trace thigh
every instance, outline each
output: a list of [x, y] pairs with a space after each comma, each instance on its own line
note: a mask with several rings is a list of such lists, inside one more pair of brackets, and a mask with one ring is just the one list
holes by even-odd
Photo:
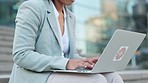
[[105, 74], [101, 74], [107, 79], [108, 83], [124, 83], [120, 75], [116, 73], [103, 73]]
[[47, 81], [47, 83], [107, 83], [107, 81], [105, 77], [103, 75], [99, 74], [79, 74], [65, 73], [52, 73], [49, 77]]

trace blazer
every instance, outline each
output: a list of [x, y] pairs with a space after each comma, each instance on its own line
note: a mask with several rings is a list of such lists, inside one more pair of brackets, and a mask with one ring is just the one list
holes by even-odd
[[62, 52], [59, 41], [60, 41], [60, 36], [58, 32], [58, 28], [56, 22], [54, 11], [50, 0], [29, 0], [22, 3], [22, 4], [19, 8], [16, 18], [15, 23], [16, 21], [16, 27], [14, 36], [13, 47], [13, 58], [14, 64], [9, 82], [10, 83], [46, 83], [48, 77], [51, 74], [50, 69], [54, 68], [65, 69], [67, 63], [69, 59], [74, 58], [82, 58], [76, 53], [75, 48], [75, 34], [74, 30], [75, 24], [75, 18], [70, 11], [66, 8], [66, 12], [67, 16], [66, 21], [67, 19], [68, 33], [70, 41], [70, 48], [69, 53], [65, 54], [65, 58], [61, 57], [62, 56]]

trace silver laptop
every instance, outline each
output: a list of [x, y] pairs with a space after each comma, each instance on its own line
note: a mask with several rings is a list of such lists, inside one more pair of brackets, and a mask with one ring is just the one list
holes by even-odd
[[146, 34], [139, 33], [125, 30], [117, 29], [114, 33], [112, 37], [107, 45], [104, 50], [99, 59], [94, 66], [92, 70], [81, 69], [71, 70], [52, 70], [50, 71], [57, 72], [63, 72], [80, 73], [102, 73], [109, 72], [120, 71], [125, 69], [130, 60], [133, 56], [136, 51], [144, 39], [146, 35]]

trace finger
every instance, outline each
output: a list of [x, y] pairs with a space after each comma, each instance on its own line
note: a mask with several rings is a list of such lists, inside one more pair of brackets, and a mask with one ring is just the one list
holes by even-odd
[[87, 67], [85, 68], [93, 68], [93, 64], [88, 63], [90, 62], [86, 62], [83, 64]]
[[81, 63], [86, 63], [93, 64], [93, 62], [91, 60], [87, 59], [82, 59], [78, 62]]
[[96, 63], [98, 61], [99, 57], [93, 57], [92, 59], [93, 63]]
[[98, 60], [100, 58], [98, 57], [93, 57], [93, 60]]
[[88, 63], [92, 65], [94, 65], [94, 62], [92, 60], [88, 60]]
[[88, 62], [92, 65], [94, 65], [94, 59], [92, 58], [88, 58]]
[[93, 60], [86, 59], [82, 59], [78, 61], [78, 68], [91, 68], [95, 65], [94, 64], [92, 61]]
[[77, 67], [78, 68], [87, 68], [87, 66], [83, 65], [85, 64], [79, 63]]
[[86, 59], [80, 59], [81, 61], [86, 62], [89, 60], [85, 58]]

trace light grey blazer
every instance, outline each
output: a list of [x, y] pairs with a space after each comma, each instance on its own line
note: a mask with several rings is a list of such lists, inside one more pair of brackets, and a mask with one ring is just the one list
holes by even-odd
[[75, 34], [74, 30], [75, 24], [75, 19], [71, 12], [66, 8], [67, 20], [68, 31], [70, 42], [70, 48], [69, 53], [65, 54], [65, 58], [62, 58], [62, 51], [59, 43], [60, 39], [60, 36], [58, 32], [58, 28], [56, 22], [54, 11], [50, 0], [28, 0], [23, 3], [20, 7], [17, 14], [16, 19], [16, 27], [14, 39], [13, 48], [13, 55], [14, 65], [10, 79], [9, 83], [46, 83], [46, 81], [51, 72], [48, 71], [53, 68], [65, 69], [67, 63], [70, 58], [81, 58], [80, 56], [75, 53]]

